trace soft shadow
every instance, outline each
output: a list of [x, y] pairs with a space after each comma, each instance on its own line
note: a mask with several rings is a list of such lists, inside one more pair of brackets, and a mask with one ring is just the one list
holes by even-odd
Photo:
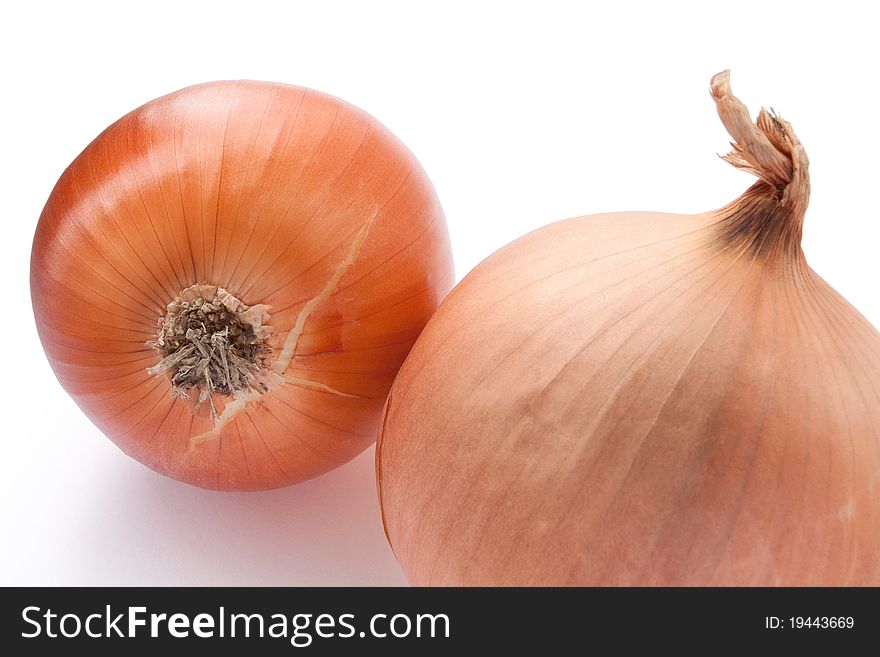
[[350, 463], [317, 479], [284, 489], [254, 493], [221, 493], [202, 490], [164, 478], [134, 464], [106, 483], [100, 498], [93, 501], [94, 523], [70, 541], [69, 550], [82, 553], [73, 562], [82, 568], [77, 583], [96, 585], [352, 585], [406, 585], [406, 581], [389, 548], [382, 529], [375, 486], [374, 451], [372, 447]]

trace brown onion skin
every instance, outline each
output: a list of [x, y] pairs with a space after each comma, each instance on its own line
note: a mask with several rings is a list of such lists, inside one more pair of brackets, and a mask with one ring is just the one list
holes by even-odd
[[880, 585], [880, 333], [808, 266], [800, 250], [771, 252], [727, 242], [727, 210], [694, 216], [624, 213], [580, 217], [541, 228], [495, 253], [464, 278], [434, 315], [401, 369], [390, 394], [377, 447], [379, 490], [387, 536], [410, 582], [423, 585]]
[[[386, 393], [412, 344], [454, 280], [446, 221], [432, 185], [413, 155], [373, 117], [339, 99], [307, 89], [275, 83], [241, 81], [211, 83], [190, 87], [147, 103], [110, 126], [64, 172], [43, 209], [34, 240], [31, 268], [32, 299], [39, 335], [57, 378], [91, 420], [125, 452], [158, 472], [201, 487], [225, 490], [265, 489], [302, 481], [346, 462], [372, 443]], [[206, 405], [173, 396], [168, 376], [145, 373], [160, 358], [145, 342], [155, 337], [159, 318], [179, 291], [198, 283], [223, 286], [248, 305], [269, 304], [277, 354], [309, 300], [321, 297], [307, 317], [282, 384], [249, 404], [214, 436], [193, 443], [216, 425]], [[321, 295], [339, 268], [339, 283]]]

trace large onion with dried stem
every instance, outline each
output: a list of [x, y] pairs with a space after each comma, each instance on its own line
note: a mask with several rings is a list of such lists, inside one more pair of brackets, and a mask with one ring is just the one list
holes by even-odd
[[386, 533], [409, 579], [416, 584], [683, 585], [880, 585], [880, 334], [808, 266], [799, 245], [809, 195], [808, 158], [788, 123], [763, 109], [753, 125], [746, 109], [730, 92], [728, 72], [714, 77], [710, 88], [721, 119], [736, 142], [726, 161], [760, 178], [741, 197], [719, 210], [691, 217], [640, 212], [580, 217], [541, 228], [490, 256], [461, 282], [432, 318], [400, 372], [388, 400], [376, 457]]
[[274, 487], [307, 479], [349, 460], [373, 442], [383, 402], [396, 372], [421, 329], [452, 284], [452, 264], [445, 221], [433, 188], [413, 155], [373, 117], [332, 96], [283, 84], [242, 81], [202, 84], [156, 99], [115, 122], [78, 156], [57, 183], [40, 218], [33, 246], [31, 284], [37, 328], [52, 366], [61, 383], [92, 421], [126, 452], [159, 472], [193, 484], [215, 489], [254, 489]]

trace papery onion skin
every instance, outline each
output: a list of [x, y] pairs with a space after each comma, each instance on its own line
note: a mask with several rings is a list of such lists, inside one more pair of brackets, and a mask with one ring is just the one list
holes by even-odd
[[[723, 210], [694, 216], [634, 212], [581, 217], [549, 225], [519, 239], [485, 260], [450, 293], [415, 345], [391, 389], [377, 448], [379, 491], [387, 536], [410, 582], [423, 585], [880, 585], [880, 333], [807, 265], [798, 242], [809, 189], [805, 156], [788, 124], [762, 112], [790, 165], [782, 185], [773, 184], [773, 151], [751, 158], [763, 180]], [[735, 118], [725, 72], [712, 81], [721, 116], [737, 141]], [[745, 169], [751, 166], [734, 152], [728, 159]]]
[[[225, 490], [265, 489], [302, 481], [346, 462], [372, 443], [384, 400], [395, 374], [421, 329], [454, 281], [445, 219], [432, 185], [414, 156], [375, 118], [336, 98], [304, 88], [265, 82], [207, 82], [149, 102], [108, 127], [64, 172], [43, 209], [34, 240], [31, 268], [32, 297], [38, 332], [57, 378], [91, 420], [125, 452], [159, 472], [201, 487]], [[157, 337], [157, 322], [180, 291], [197, 284], [223, 287], [247, 305], [268, 304], [277, 384], [266, 394], [247, 397], [236, 414], [232, 397], [211, 396], [223, 420], [219, 424], [208, 403], [173, 395], [168, 374], [148, 375], [160, 356], [145, 343]]]

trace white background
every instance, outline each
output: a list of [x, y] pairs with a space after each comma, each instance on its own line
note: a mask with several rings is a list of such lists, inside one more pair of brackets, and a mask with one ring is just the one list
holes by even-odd
[[406, 582], [383, 538], [375, 492], [372, 449], [328, 475], [298, 486], [265, 493], [235, 494], [206, 492], [160, 477], [124, 456], [90, 424], [58, 385], [38, 344], [30, 307], [28, 273], [31, 238], [43, 204], [62, 170], [102, 129], [134, 107], [177, 88], [212, 79], [263, 79], [304, 85], [340, 96], [377, 116], [414, 151], [433, 180], [448, 217], [459, 279], [492, 251], [535, 227], [568, 216], [615, 210], [656, 210], [691, 213], [717, 208], [751, 185], [751, 179], [716, 158], [728, 145], [707, 90], [712, 73], [732, 67], [734, 92], [756, 112], [761, 104], [772, 106], [790, 120], [810, 155], [813, 191], [803, 246], [812, 265], [876, 325], [880, 325], [878, 180], [880, 176], [876, 21], [867, 2], [630, 3], [326, 2], [151, 2], [2, 3], [0, 13], [0, 60], [3, 70], [0, 134], [0, 177], [4, 202], [2, 249], [2, 411], [0, 584], [109, 584], [398, 585]]

